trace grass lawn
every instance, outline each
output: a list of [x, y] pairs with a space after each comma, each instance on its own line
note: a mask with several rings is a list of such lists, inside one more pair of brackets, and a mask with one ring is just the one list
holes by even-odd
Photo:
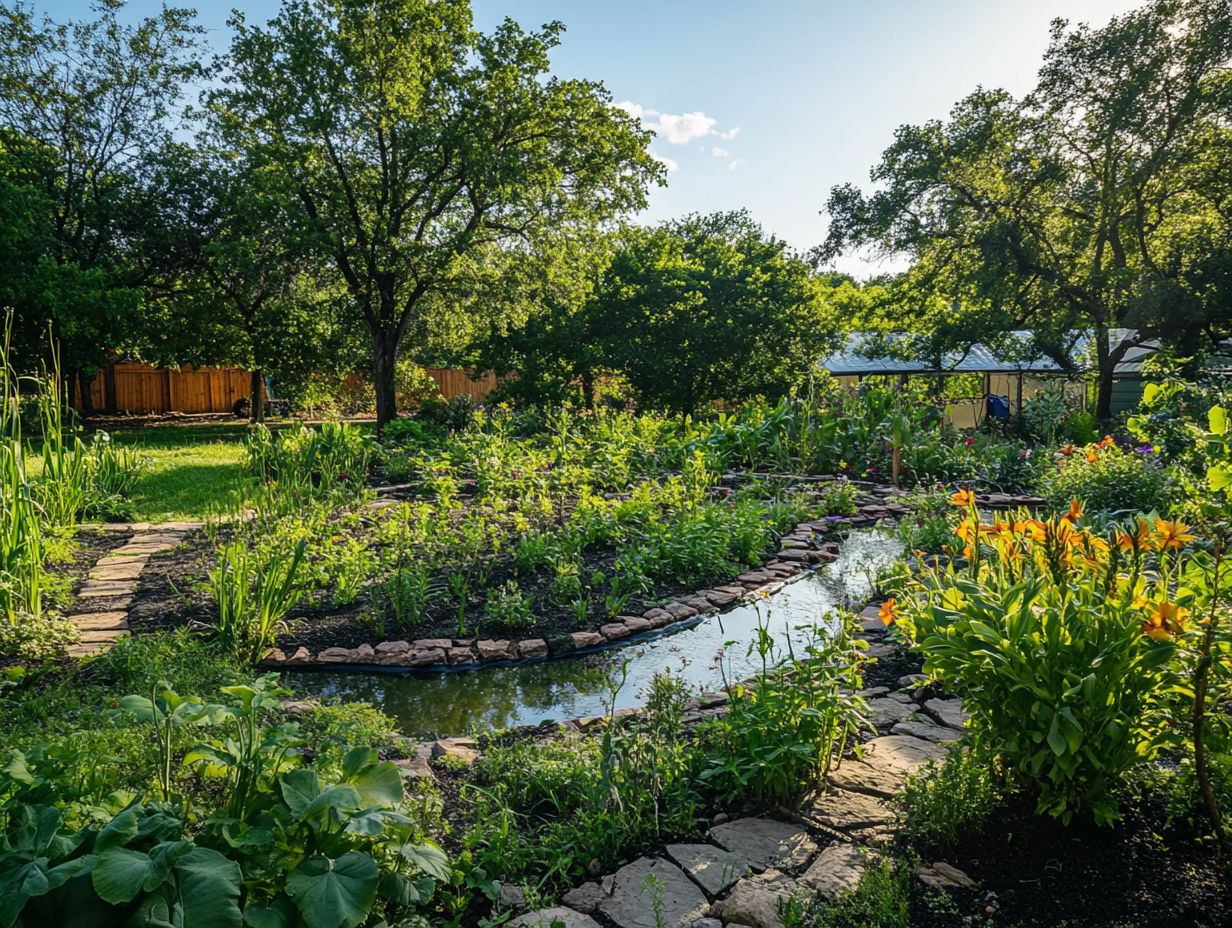
[[133, 430], [116, 430], [111, 433], [115, 443], [138, 450], [144, 460], [145, 468], [138, 480], [132, 499], [131, 521], [160, 521], [201, 518], [224, 507], [234, 506], [247, 493], [248, 483], [243, 472], [245, 457], [243, 442], [246, 426], [236, 423], [209, 423], [196, 425], [147, 427]]

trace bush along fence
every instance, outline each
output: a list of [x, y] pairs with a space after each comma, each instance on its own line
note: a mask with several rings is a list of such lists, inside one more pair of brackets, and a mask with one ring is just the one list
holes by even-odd
[[[638, 614], [621, 615], [594, 631], [577, 631], [550, 639], [539, 637], [520, 639], [435, 638], [386, 640], [350, 647], [328, 647], [314, 652], [305, 646], [285, 646], [269, 650], [260, 662], [261, 668], [274, 670], [324, 668], [339, 670], [353, 669], [468, 670], [481, 665], [506, 664], [601, 650], [636, 637], [648, 637], [666, 633], [734, 604], [778, 591], [786, 583], [838, 557], [836, 533], [844, 529], [872, 525], [887, 517], [901, 517], [913, 512], [900, 488], [825, 475], [804, 477], [758, 474], [752, 476], [794, 480], [821, 488], [836, 483], [853, 483], [863, 491], [856, 517], [832, 516], [800, 523], [781, 539], [781, 548], [763, 565], [732, 578], [728, 583], [705, 587], [654, 606]], [[1041, 506], [1043, 500], [1036, 496], [992, 493], [976, 495], [978, 506], [992, 511]], [[377, 499], [371, 505], [379, 507], [388, 501]], [[727, 482], [740, 478], [728, 475]]]

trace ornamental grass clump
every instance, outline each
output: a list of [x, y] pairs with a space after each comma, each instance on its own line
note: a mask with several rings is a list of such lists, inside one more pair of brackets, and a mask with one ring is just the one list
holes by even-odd
[[1104, 824], [1118, 816], [1111, 788], [1128, 769], [1155, 756], [1174, 739], [1167, 722], [1170, 697], [1184, 688], [1176, 641], [1190, 629], [1191, 595], [1181, 583], [1187, 544], [1195, 539], [1184, 523], [1142, 519], [1105, 537], [1081, 526], [1082, 506], [1075, 500], [1064, 515], [1043, 521], [1025, 516], [983, 524], [970, 493], [962, 490], [952, 501], [967, 513], [956, 529], [968, 566], [924, 572], [909, 593], [891, 605], [883, 620], [895, 623], [923, 654], [925, 672], [963, 695], [975, 751], [1013, 783], [1037, 794], [1039, 810], [1068, 821], [1082, 809]]

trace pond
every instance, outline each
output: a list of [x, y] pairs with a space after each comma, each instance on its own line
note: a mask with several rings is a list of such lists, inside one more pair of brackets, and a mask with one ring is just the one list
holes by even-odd
[[430, 671], [399, 674], [346, 671], [314, 671], [298, 675], [294, 688], [307, 697], [369, 702], [397, 720], [403, 733], [417, 737], [441, 737], [604, 714], [613, 703], [613, 689], [623, 672], [625, 679], [614, 697], [614, 709], [640, 705], [653, 675], [669, 669], [696, 690], [719, 690], [726, 680], [745, 679], [760, 668], [760, 657], [752, 649], [759, 625], [764, 625], [775, 640], [778, 661], [787, 659], [789, 645], [799, 653], [817, 634], [824, 634], [835, 607], [862, 603], [871, 594], [878, 571], [900, 557], [903, 548], [894, 536], [874, 529], [853, 532], [841, 543], [839, 559], [787, 585], [768, 598], [673, 626], [670, 634], [629, 639], [610, 649], [581, 656], [464, 671]]

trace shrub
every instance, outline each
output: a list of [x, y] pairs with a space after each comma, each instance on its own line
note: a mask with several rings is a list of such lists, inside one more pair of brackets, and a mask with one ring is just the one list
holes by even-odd
[[1055, 512], [1063, 511], [1073, 499], [1079, 500], [1088, 512], [1106, 514], [1168, 512], [1174, 496], [1175, 486], [1173, 476], [1157, 455], [1147, 448], [1123, 449], [1108, 437], [1099, 443], [1081, 448], [1068, 446], [1060, 451], [1056, 468], [1042, 478], [1041, 491]]
[[953, 750], [940, 765], [929, 765], [908, 776], [897, 799], [904, 810], [902, 833], [914, 850], [922, 856], [932, 854], [948, 854], [957, 849], [964, 835], [989, 819], [995, 810], [1000, 795], [993, 781], [993, 772], [982, 758], [965, 751]]
[[486, 623], [492, 626], [512, 630], [520, 630], [532, 627], [535, 623], [530, 602], [514, 580], [508, 580], [501, 586], [490, 591], [484, 605], [484, 614]]
[[[1114, 543], [1074, 525], [1082, 510], [1075, 504], [1069, 515], [1046, 522], [1032, 520], [981, 526], [973, 502], [958, 530], [971, 566], [958, 573], [951, 568], [925, 573], [902, 607], [892, 604], [889, 612], [923, 655], [925, 671], [963, 696], [976, 753], [1037, 794], [1039, 810], [1067, 820], [1083, 808], [1105, 823], [1117, 815], [1110, 789], [1128, 768], [1153, 756], [1171, 740], [1165, 721], [1167, 696], [1179, 683], [1174, 638], [1183, 631], [1186, 606], [1177, 602], [1170, 578], [1180, 545], [1190, 538], [1182, 525], [1161, 522], [1158, 535], [1141, 524], [1137, 532], [1121, 532]], [[1145, 559], [1157, 553], [1162, 563], [1159, 572], [1144, 570]]]

